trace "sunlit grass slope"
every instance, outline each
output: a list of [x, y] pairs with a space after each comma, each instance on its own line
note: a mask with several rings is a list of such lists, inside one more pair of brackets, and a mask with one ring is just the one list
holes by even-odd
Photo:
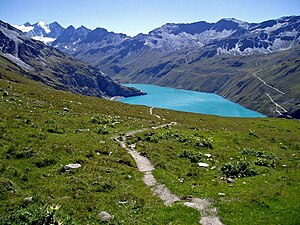
[[[158, 180], [179, 196], [191, 196], [208, 198], [214, 203], [224, 224], [297, 224], [300, 215], [299, 190], [299, 170], [300, 126], [299, 121], [279, 119], [251, 119], [227, 118], [178, 112], [153, 108], [153, 113], [159, 115], [161, 119], [149, 114], [149, 108], [130, 105], [58, 91], [23, 77], [22, 72], [18, 67], [1, 58], [0, 66], [0, 224], [47, 224], [47, 220], [54, 214], [54, 220], [69, 224], [102, 224], [97, 215], [103, 210], [114, 216], [110, 224], [199, 224], [200, 216], [197, 211], [178, 204], [168, 207], [157, 197], [152, 194], [151, 189], [142, 182], [142, 174], [138, 172], [134, 161], [126, 151], [119, 146], [114, 137], [130, 130], [134, 130], [174, 121], [178, 124], [172, 127], [146, 131], [127, 141], [137, 143], [137, 150], [148, 156], [156, 167], [154, 174]], [[67, 172], [62, 168], [69, 163], [79, 163], [83, 167]], [[198, 166], [199, 162], [207, 163], [209, 167], [204, 169]], [[235, 183], [226, 182], [226, 177], [234, 177]]]

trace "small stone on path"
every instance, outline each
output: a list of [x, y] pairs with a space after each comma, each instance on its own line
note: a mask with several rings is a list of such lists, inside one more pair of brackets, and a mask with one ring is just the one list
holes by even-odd
[[222, 225], [222, 224], [218, 218], [217, 217], [203, 216], [205, 217], [201, 217], [200, 223], [203, 225]]

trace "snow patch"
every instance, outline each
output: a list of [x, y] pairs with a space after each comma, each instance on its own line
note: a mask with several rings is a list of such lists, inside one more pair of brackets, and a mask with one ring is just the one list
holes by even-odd
[[256, 28], [261, 25], [260, 24], [256, 26], [254, 30], [253, 30], [250, 32], [256, 34], [261, 32], [263, 31], [267, 33], [270, 33], [279, 29], [288, 25], [288, 22], [280, 23], [277, 22], [277, 23], [270, 27], [262, 28]]
[[38, 26], [42, 28], [46, 33], [50, 33], [51, 31], [49, 28], [49, 27], [45, 22], [41, 21], [38, 23]]
[[18, 29], [25, 33], [30, 31], [34, 29], [34, 27], [32, 26], [18, 25], [11, 25], [14, 27], [17, 29]]
[[233, 22], [238, 24], [239, 26], [240, 27], [246, 29], [250, 28], [249, 27], [249, 24], [247, 22], [243, 21], [233, 18], [225, 18], [225, 20]]
[[264, 54], [290, 49], [293, 43], [292, 42], [283, 40], [279, 38], [276, 38], [273, 43], [270, 42], [267, 48], [261, 47], [255, 47], [251, 48], [249, 47], [241, 51], [240, 46], [241, 48], [240, 43], [237, 43], [234, 48], [229, 49], [218, 47], [217, 50], [217, 54], [219, 55], [223, 54], [240, 55], [245, 55], [260, 54]]
[[31, 37], [35, 40], [37, 40], [42, 42], [46, 44], [52, 43], [52, 42], [56, 40], [55, 38], [45, 37], [39, 36], [38, 36]]
[[[193, 35], [185, 32], [181, 32], [178, 34], [169, 33], [170, 27], [166, 31], [166, 25], [163, 29], [157, 30], [149, 35], [144, 42], [145, 43], [152, 48], [159, 48], [163, 49], [167, 51], [173, 51], [185, 47], [193, 46], [197, 46], [202, 47], [209, 43], [213, 40], [217, 40], [222, 39], [228, 37], [234, 33], [234, 30], [223, 30], [222, 32], [218, 32], [214, 30], [208, 30], [203, 32], [199, 34], [195, 34]], [[158, 39], [157, 34], [160, 34]]]

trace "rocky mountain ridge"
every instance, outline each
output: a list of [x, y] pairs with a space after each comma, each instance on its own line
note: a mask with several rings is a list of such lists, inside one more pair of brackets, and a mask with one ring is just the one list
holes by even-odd
[[[168, 23], [149, 32], [149, 34], [140, 34], [134, 37], [130, 37], [124, 34], [118, 34], [113, 32], [109, 32], [103, 28], [97, 28], [93, 31], [83, 26], [76, 29], [72, 26], [63, 29], [57, 22], [47, 24], [43, 22], [39, 22], [32, 25], [29, 22], [17, 27], [31, 37], [39, 36], [43, 37], [56, 38], [50, 44], [58, 48], [63, 51], [80, 56], [84, 48], [86, 53], [90, 50], [95, 50], [102, 51], [108, 47], [112, 48], [118, 46], [116, 50], [122, 48], [129, 40], [137, 45], [143, 41], [144, 47], [154, 48], [166, 52], [172, 52], [184, 48], [188, 49], [196, 47], [202, 47], [210, 45], [216, 45], [217, 47], [215, 54], [223, 54], [221, 53], [247, 55], [257, 53], [268, 53], [286, 49], [292, 46], [300, 41], [299, 29], [300, 23], [300, 16], [289, 16], [266, 21], [260, 23], [250, 23], [231, 18], [222, 19], [215, 23], [210, 23], [203, 21], [187, 24]], [[92, 43], [98, 43], [93, 45]]]
[[[261, 23], [250, 23], [231, 18], [223, 19], [215, 23], [208, 23], [204, 21], [187, 24], [181, 24], [169, 23], [146, 34], [140, 34], [134, 37], [109, 32], [102, 28], [98, 28], [93, 31], [86, 31], [80, 35], [79, 28], [70, 27], [70, 33], [59, 37], [51, 44], [60, 50], [97, 67], [118, 82], [135, 83], [146, 83], [192, 90], [216, 93], [245, 106], [271, 116], [282, 116], [283, 111], [277, 111], [275, 102], [284, 108], [291, 115], [299, 110], [299, 98], [297, 90], [298, 83], [290, 80], [297, 81], [299, 76], [298, 52], [300, 40], [300, 16], [288, 16], [277, 19], [265, 21]], [[281, 95], [276, 92], [272, 93], [266, 90], [265, 79], [269, 85], [284, 90], [285, 95]], [[264, 70], [257, 79], [253, 82], [253, 74], [259, 69]], [[257, 67], [256, 62], [263, 62], [263, 67]], [[270, 98], [265, 94], [269, 94]]]
[[23, 25], [12, 25], [16, 28], [20, 30], [26, 34], [27, 36], [32, 38], [43, 42], [46, 44], [50, 44], [60, 36], [65, 29], [57, 22], [55, 22], [48, 24], [42, 21], [32, 24], [28, 22]]
[[46, 45], [39, 41], [30, 38], [19, 30], [8, 24], [0, 20], [0, 55], [16, 64], [24, 71], [24, 75], [33, 79], [44, 83], [57, 89], [71, 91], [71, 92], [108, 98], [118, 96], [122, 96], [126, 97], [144, 94], [138, 90], [121, 86], [112, 81], [111, 79], [98, 69], [69, 56], [52, 47]]

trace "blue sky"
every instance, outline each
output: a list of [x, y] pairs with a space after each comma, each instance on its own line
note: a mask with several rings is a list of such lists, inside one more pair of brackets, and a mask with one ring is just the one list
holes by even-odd
[[0, 19], [11, 24], [22, 24], [28, 21], [32, 23], [40, 21], [44, 21], [48, 23], [55, 21], [59, 22], [64, 27], [71, 25], [78, 27], [82, 25], [92, 29], [98, 27], [102, 27], [115, 32], [124, 33], [132, 36], [141, 33], [147, 33], [153, 29], [161, 26], [166, 23], [187, 23], [201, 21], [215, 22], [223, 18], [234, 18], [250, 22], [259, 22], [288, 15], [300, 15], [300, 0], [0, 0]]

